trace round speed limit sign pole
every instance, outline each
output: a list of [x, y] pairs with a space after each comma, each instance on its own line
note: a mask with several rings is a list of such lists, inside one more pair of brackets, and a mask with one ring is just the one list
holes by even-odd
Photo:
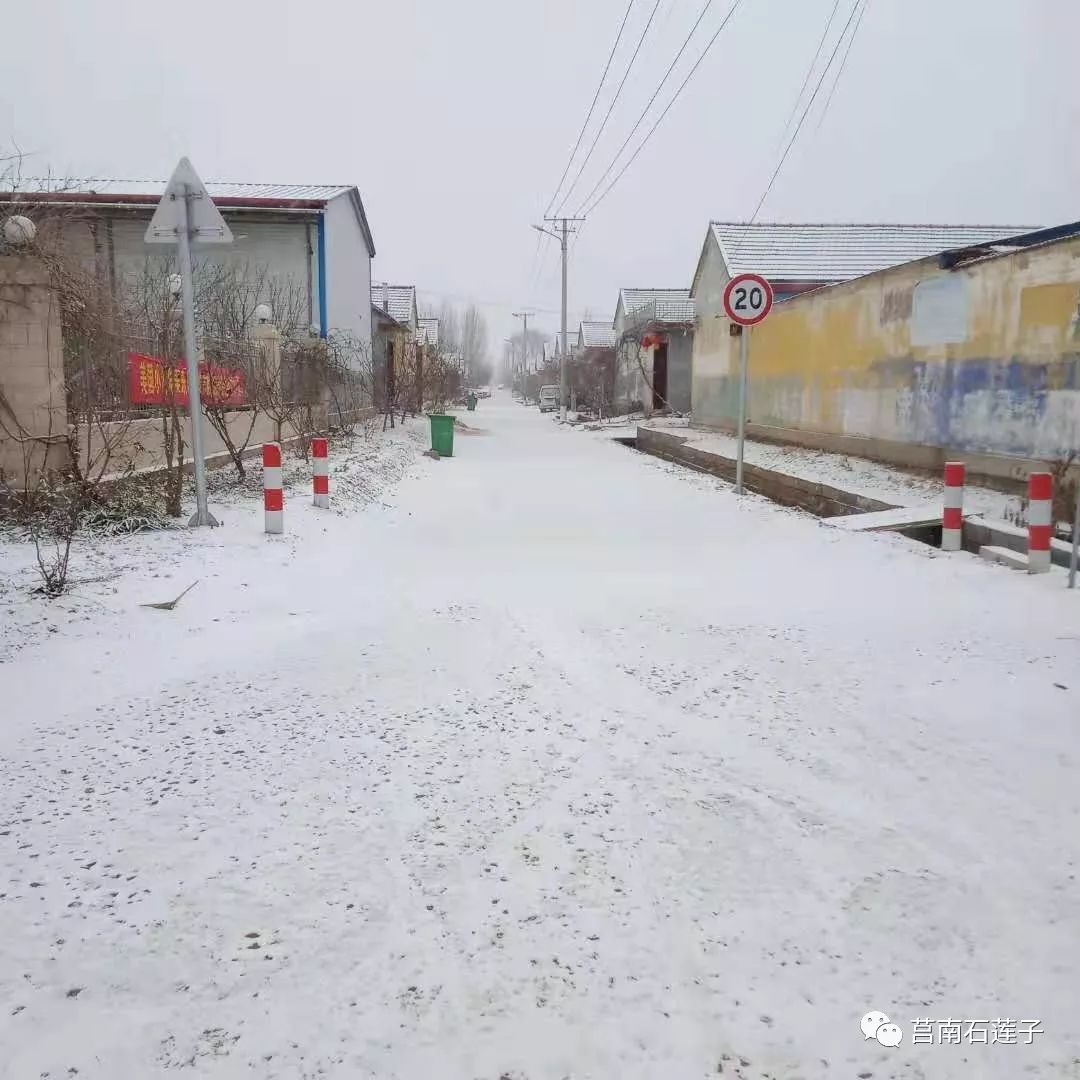
[[774, 299], [772, 288], [766, 279], [756, 274], [741, 274], [731, 279], [725, 288], [723, 299], [725, 314], [739, 328], [740, 344], [740, 378], [736, 472], [736, 494], [743, 494], [743, 469], [746, 419], [747, 413], [750, 327], [762, 322], [770, 312]]

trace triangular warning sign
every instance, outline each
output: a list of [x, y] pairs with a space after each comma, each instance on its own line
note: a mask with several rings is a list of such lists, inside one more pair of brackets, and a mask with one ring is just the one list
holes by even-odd
[[188, 234], [192, 240], [203, 243], [230, 243], [234, 240], [231, 232], [188, 159], [184, 157], [179, 162], [152, 217], [144, 237], [145, 243], [176, 243], [179, 229], [183, 227], [186, 198]]

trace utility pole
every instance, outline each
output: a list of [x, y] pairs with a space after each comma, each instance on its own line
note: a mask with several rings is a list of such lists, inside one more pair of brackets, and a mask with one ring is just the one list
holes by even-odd
[[584, 221], [585, 217], [545, 217], [545, 221], [557, 226], [560, 230], [556, 232], [535, 224], [534, 229], [560, 240], [562, 263], [561, 331], [560, 366], [560, 419], [565, 423], [567, 416], [567, 359], [568, 351], [567, 328], [568, 255], [568, 238], [575, 230], [573, 224]]
[[522, 399], [527, 404], [528, 400], [527, 395], [527, 345], [528, 323], [529, 318], [532, 313], [526, 311], [521, 312], [512, 312], [513, 316], [523, 320], [521, 370]]

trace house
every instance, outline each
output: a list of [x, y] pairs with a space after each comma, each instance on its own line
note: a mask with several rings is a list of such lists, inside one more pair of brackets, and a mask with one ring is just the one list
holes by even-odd
[[436, 317], [423, 317], [418, 319], [417, 340], [426, 347], [437, 350], [439, 343], [440, 320]]
[[419, 408], [423, 376], [422, 369], [416, 361], [423, 358], [420, 352], [421, 339], [415, 286], [372, 283], [370, 290], [373, 325], [373, 351], [376, 404], [384, 412], [389, 403], [401, 406], [405, 393], [409, 395], [407, 403], [410, 407]]
[[577, 339], [577, 349], [583, 353], [594, 349], [609, 350], [614, 350], [615, 340], [615, 332], [612, 323], [600, 321], [587, 321], [583, 320], [579, 324]]
[[599, 321], [583, 320], [579, 324], [574, 354], [575, 362], [572, 383], [580, 406], [602, 415], [610, 412], [614, 395], [615, 359], [615, 330], [611, 323]]
[[659, 411], [689, 412], [691, 404], [692, 346], [695, 327], [695, 305], [689, 289], [623, 288], [620, 292], [614, 319], [615, 361], [614, 408], [618, 411], [631, 411], [641, 408], [648, 414]]
[[392, 285], [387, 283], [377, 282], [371, 285], [371, 303], [378, 306], [401, 325], [407, 327], [411, 335], [415, 337], [420, 323], [416, 295], [416, 287], [412, 285]]
[[[234, 233], [232, 245], [200, 245], [195, 248], [196, 267], [214, 264], [236, 268], [259, 294], [255, 299], [280, 309], [274, 313], [275, 322], [295, 321], [297, 329], [312, 327], [324, 338], [332, 331], [350, 332], [366, 348], [371, 339], [369, 292], [371, 260], [376, 250], [360, 194], [355, 186], [208, 182], [205, 187]], [[63, 190], [52, 190], [48, 180], [26, 180], [27, 190], [1, 193], [0, 198], [22, 202], [40, 212], [46, 209], [58, 224], [66, 250], [98, 269], [114, 291], [137, 284], [155, 260], [176, 258], [171, 248], [143, 242], [146, 228], [167, 182], [86, 179], [65, 183]]]
[[[872, 267], [866, 274], [790, 297], [752, 330], [749, 340], [748, 431], [752, 437], [856, 454], [908, 467], [938, 469], [946, 458], [967, 461], [972, 473], [1012, 480], [1053, 460], [1065, 460], [1080, 444], [1080, 383], [1077, 378], [1077, 343], [1080, 338], [1080, 222], [1001, 238], [998, 230], [977, 230], [974, 242], [950, 245], [971, 231], [939, 229], [940, 251], [882, 267], [905, 252], [863, 226], [849, 233], [843, 268], [818, 262], [811, 272], [820, 275]], [[695, 280], [699, 317], [694, 359], [694, 423], [728, 430], [738, 422], [739, 344], [727, 333], [728, 320], [710, 317], [714, 279], [708, 263]], [[779, 280], [789, 280], [794, 261], [762, 263]], [[932, 236], [920, 228], [918, 243], [933, 243]], [[865, 251], [857, 247], [858, 236], [869, 243]]]
[[696, 303], [697, 323], [693, 349], [694, 389], [692, 406], [695, 423], [716, 424], [724, 407], [698, 392], [710, 385], [708, 377], [699, 385], [697, 371], [714, 371], [719, 357], [727, 355], [729, 326], [723, 312], [723, 292], [728, 281], [737, 274], [755, 272], [770, 280], [777, 301], [786, 301], [810, 291], [877, 272], [950, 249], [979, 244], [1030, 231], [1030, 226], [976, 226], [736, 223], [714, 221], [709, 224], [689, 293]]

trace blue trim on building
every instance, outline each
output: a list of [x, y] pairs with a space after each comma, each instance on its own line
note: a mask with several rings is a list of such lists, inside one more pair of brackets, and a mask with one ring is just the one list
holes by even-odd
[[319, 327], [320, 337], [324, 339], [328, 337], [328, 313], [327, 290], [326, 245], [325, 214], [320, 214], [317, 223], [317, 253], [319, 292]]

